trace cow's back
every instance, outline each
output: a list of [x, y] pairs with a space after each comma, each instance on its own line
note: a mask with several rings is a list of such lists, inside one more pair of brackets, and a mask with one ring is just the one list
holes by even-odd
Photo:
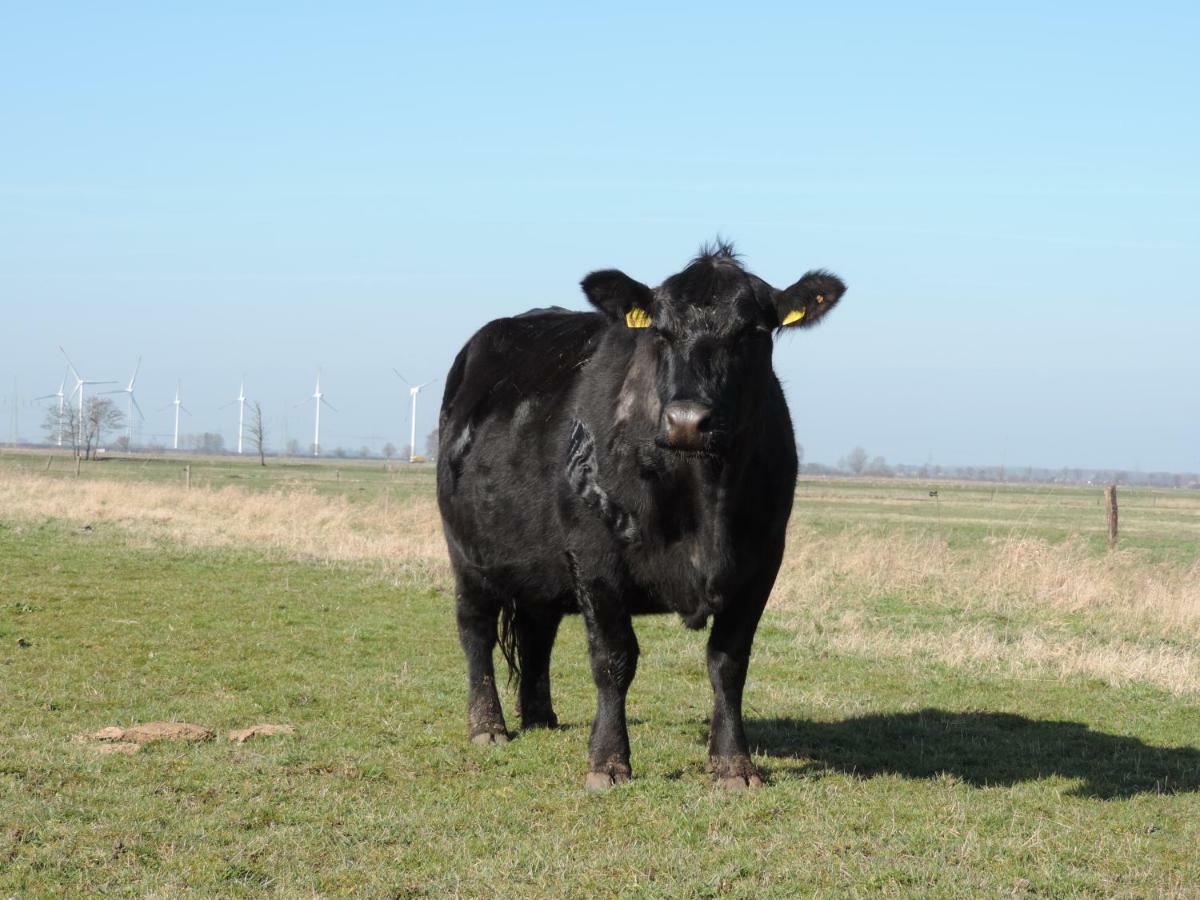
[[556, 485], [562, 476], [568, 405], [582, 369], [594, 353], [606, 323], [601, 315], [552, 308], [492, 321], [477, 332], [460, 351], [448, 375], [439, 421], [438, 497], [450, 550], [457, 571], [488, 579], [496, 588], [520, 588], [523, 593], [560, 593], [561, 585], [561, 532], [556, 526]]

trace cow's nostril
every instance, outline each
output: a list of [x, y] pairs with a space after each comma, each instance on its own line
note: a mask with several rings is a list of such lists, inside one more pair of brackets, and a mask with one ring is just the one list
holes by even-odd
[[662, 440], [665, 445], [674, 449], [691, 450], [703, 449], [707, 435], [711, 429], [712, 412], [710, 408], [701, 404], [692, 402], [677, 402], [666, 405], [663, 414], [663, 431]]

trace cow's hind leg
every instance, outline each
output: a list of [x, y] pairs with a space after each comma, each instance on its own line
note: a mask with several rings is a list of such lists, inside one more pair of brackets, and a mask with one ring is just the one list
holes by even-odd
[[710, 767], [718, 785], [726, 789], [737, 790], [761, 786], [762, 780], [750, 757], [742, 716], [742, 701], [751, 648], [761, 611], [761, 605], [758, 610], [742, 608], [735, 613], [722, 613], [715, 616], [707, 648], [707, 665], [714, 696], [709, 745]]
[[562, 616], [557, 609], [533, 612], [518, 612], [515, 618], [516, 637], [520, 666], [518, 708], [522, 718], [522, 727], [526, 729], [541, 727], [552, 728], [557, 727], [558, 721], [552, 705], [550, 682], [550, 662], [553, 645]]
[[503, 743], [508, 742], [508, 735], [496, 686], [493, 655], [498, 636], [497, 632], [500, 604], [487, 597], [463, 590], [460, 586], [456, 610], [460, 641], [466, 658], [468, 681], [468, 724], [471, 741], [478, 744]]

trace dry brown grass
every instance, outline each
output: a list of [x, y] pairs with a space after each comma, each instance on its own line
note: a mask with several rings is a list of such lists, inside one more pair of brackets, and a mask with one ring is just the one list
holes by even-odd
[[[989, 541], [966, 550], [952, 550], [944, 540], [910, 532], [881, 534], [864, 529], [825, 536], [797, 523], [772, 602], [806, 646], [875, 657], [933, 659], [953, 666], [1059, 677], [1086, 675], [1117, 684], [1140, 680], [1180, 694], [1200, 693], [1200, 653], [1195, 638], [1200, 621], [1200, 562], [1187, 569], [1152, 563], [1141, 552], [1125, 551], [1096, 558], [1079, 540], [1056, 544], [1025, 538]], [[261, 493], [230, 487], [217, 490], [147, 483], [54, 480], [7, 472], [0, 475], [0, 509], [7, 518], [115, 524], [143, 541], [174, 540], [183, 544], [281, 552], [300, 560], [376, 566], [390, 578], [424, 577], [448, 586], [449, 570], [435, 502], [432, 498], [356, 503], [299, 489]], [[938, 627], [902, 627], [869, 611], [882, 597], [939, 611]]]
[[[1179, 694], [1200, 693], [1200, 653], [1195, 638], [1200, 621], [1200, 562], [1186, 569], [1151, 562], [1139, 551], [1123, 551], [1096, 558], [1078, 539], [1056, 544], [1029, 538], [990, 540], [974, 550], [951, 550], [945, 540], [913, 534], [880, 535], [865, 530], [826, 536], [795, 528], [772, 602], [791, 619], [803, 644], [881, 658], [926, 658], [952, 666], [1064, 677], [1084, 674], [1117, 685], [1140, 680]], [[937, 611], [937, 627], [900, 628], [869, 613], [873, 602], [883, 599]]]
[[448, 564], [435, 501], [423, 498], [397, 503], [354, 504], [342, 498], [323, 496], [300, 488], [281, 492], [257, 492], [231, 487], [219, 489], [195, 488], [188, 490], [176, 485], [103, 481], [65, 481], [8, 473], [0, 474], [0, 508], [5, 516], [26, 519], [50, 518], [82, 523], [111, 523], [147, 540], [169, 539], [188, 545], [282, 552], [295, 559], [339, 563], [375, 562], [397, 577], [417, 575], [448, 579]]
[[1149, 562], [1142, 552], [1127, 550], [1096, 558], [1079, 539], [1056, 544], [1029, 538], [989, 539], [981, 549], [952, 551], [944, 539], [908, 533], [881, 535], [863, 529], [825, 537], [796, 526], [790, 536], [789, 551], [772, 601], [781, 608], [819, 608], [834, 602], [848, 585], [872, 595], [897, 595], [1001, 613], [1047, 607], [1063, 612], [1104, 612], [1107, 622], [1127, 630], [1194, 636], [1200, 626], [1200, 561], [1185, 569]]

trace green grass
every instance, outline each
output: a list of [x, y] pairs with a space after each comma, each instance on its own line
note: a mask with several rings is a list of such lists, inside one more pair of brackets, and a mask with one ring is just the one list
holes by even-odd
[[[702, 638], [668, 617], [638, 620], [643, 659], [629, 699], [636, 780], [603, 797], [581, 791], [588, 726], [594, 704], [580, 622], [565, 624], [552, 671], [562, 730], [521, 734], [508, 746], [481, 749], [466, 741], [464, 676], [445, 584], [395, 583], [369, 567], [303, 564], [280, 557], [149, 544], [105, 523], [87, 531], [59, 522], [7, 522], [0, 517], [0, 894], [297, 894], [590, 896], [999, 895], [1194, 895], [1200, 882], [1200, 715], [1194, 702], [1135, 683], [1117, 689], [1095, 679], [1020, 678], [912, 659], [876, 660], [797, 640], [788, 613], [769, 611], [757, 642], [747, 697], [750, 737], [769, 785], [749, 795], [727, 796], [713, 790], [703, 768], [709, 695]], [[263, 721], [293, 724], [297, 734], [245, 744], [156, 745], [135, 756], [102, 756], [71, 738], [106, 726], [163, 719], [195, 722], [221, 732]], [[869, 611], [875, 625], [902, 633], [985, 615], [885, 598], [846, 597]], [[892, 484], [868, 498], [873, 516], [925, 507]], [[1066, 492], [1047, 527], [1071, 533], [1091, 515]], [[942, 514], [957, 506], [978, 519], [992, 500], [944, 492]], [[838, 508], [809, 514], [824, 527], [839, 528]], [[113, 462], [80, 477], [122, 477]], [[848, 509], [864, 500], [848, 489], [834, 507]], [[914, 528], [938, 528], [923, 513]], [[333, 467], [307, 473], [322, 481]]]

